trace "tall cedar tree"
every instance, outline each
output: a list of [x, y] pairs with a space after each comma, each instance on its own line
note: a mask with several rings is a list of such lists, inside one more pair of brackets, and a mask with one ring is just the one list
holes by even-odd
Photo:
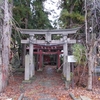
[[84, 3], [83, 2], [82, 0], [62, 0], [61, 2], [61, 6], [60, 6], [62, 9], [59, 20], [59, 23], [62, 28], [68, 28], [80, 26], [80, 24], [83, 24], [84, 22], [84, 18], [83, 14], [84, 16], [83, 9], [82, 8]]
[[[44, 8], [43, 3], [46, 1], [44, 0], [14, 0], [14, 4], [12, 5], [14, 5], [13, 10], [13, 16], [16, 22], [17, 27], [23, 28], [34, 29], [51, 29], [52, 27], [50, 22], [48, 18], [48, 14], [45, 10], [44, 12]], [[17, 35], [15, 31], [13, 31], [12, 37], [12, 41], [13, 39], [15, 46], [16, 44], [16, 40], [17, 42], [18, 47], [19, 45], [19, 49], [18, 51], [20, 55], [21, 51], [22, 46], [21, 48], [20, 38], [18, 34]], [[21, 37], [21, 38], [25, 38], [28, 36], [24, 35], [21, 35], [20, 33]]]

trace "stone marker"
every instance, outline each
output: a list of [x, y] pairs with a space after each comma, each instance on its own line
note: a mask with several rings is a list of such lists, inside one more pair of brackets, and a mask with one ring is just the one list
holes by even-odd
[[80, 96], [81, 100], [93, 100], [88, 97], [84, 96]]
[[25, 80], [29, 80], [30, 79], [29, 72], [29, 55], [26, 55], [25, 58]]

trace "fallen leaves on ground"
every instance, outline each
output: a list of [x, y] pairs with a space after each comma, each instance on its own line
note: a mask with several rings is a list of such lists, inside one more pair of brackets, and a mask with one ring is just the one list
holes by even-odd
[[[49, 100], [72, 100], [69, 95], [69, 93], [73, 93], [77, 99], [80, 95], [85, 96], [86, 96], [92, 99], [93, 100], [100, 100], [100, 86], [98, 85], [97, 85], [93, 84], [93, 91], [87, 91], [86, 88], [80, 87], [75, 86], [74, 89], [70, 88], [71, 89], [67, 90], [65, 88], [64, 80], [62, 80], [61, 75], [62, 74], [56, 71], [54, 66], [46, 66], [44, 70], [42, 71], [44, 72], [36, 72], [35, 78], [36, 77], [31, 84], [22, 84], [23, 79], [24, 81], [24, 76], [23, 72], [22, 74], [15, 74], [14, 76], [14, 80], [11, 78], [10, 77], [9, 84], [5, 89], [4, 92], [0, 94], [0, 100], [7, 100], [7, 98], [13, 98], [13, 100], [18, 100], [18, 98], [22, 92], [24, 92], [24, 96], [28, 98], [29, 98], [29, 100], [33, 99], [36, 100], [43, 100], [42, 98], [46, 98], [44, 100], [48, 99], [49, 97]], [[98, 83], [99, 85], [100, 81], [98, 81]]]

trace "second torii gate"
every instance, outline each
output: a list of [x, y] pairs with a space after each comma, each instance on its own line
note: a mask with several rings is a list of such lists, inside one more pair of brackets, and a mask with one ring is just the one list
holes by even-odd
[[[33, 54], [37, 55], [35, 57], [35, 61], [36, 65], [35, 63], [36, 66], [34, 67], [39, 66], [35, 69], [39, 69], [37, 70], [40, 71], [42, 70], [43, 63], [43, 57], [44, 55], [46, 59], [46, 55], [50, 55], [48, 57], [51, 55], [56, 55], [57, 61], [56, 59], [57, 63], [57, 69], [60, 69], [60, 55], [64, 52], [60, 52], [63, 50], [63, 46], [61, 45], [51, 45], [53, 46], [49, 45], [37, 45], [35, 43], [33, 48], [34, 48], [33, 52], [34, 50]], [[27, 51], [29, 51], [29, 47], [27, 47]], [[48, 60], [44, 59], [44, 60], [48, 61]], [[50, 58], [49, 61], [50, 62]]]
[[[66, 36], [70, 35], [68, 34], [75, 34], [79, 28], [78, 26], [78, 28], [66, 29], [62, 29], [56, 30], [58, 29], [48, 30], [44, 30], [28, 29], [20, 29], [21, 34], [29, 34], [30, 38], [29, 36], [29, 39], [25, 40], [21, 40], [21, 43], [24, 44], [29, 44], [29, 56], [26, 56], [25, 69], [26, 70], [25, 73], [25, 80], [28, 80], [35, 75], [35, 68], [33, 60], [33, 54], [34, 46], [33, 46], [34, 44], [41, 45], [53, 46], [54, 45], [63, 45], [63, 54], [64, 58], [63, 65], [63, 74], [66, 79], [66, 86], [67, 90], [69, 88], [69, 84], [71, 79], [70, 78], [70, 67], [68, 61], [68, 43], [71, 44], [76, 43], [76, 40], [72, 40]], [[34, 37], [34, 35], [38, 35], [40, 34], [44, 34], [45, 36], [45, 40], [36, 40]], [[59, 40], [52, 40], [51, 36], [55, 34], [58, 35], [62, 35], [62, 38]], [[28, 74], [28, 78], [27, 76]]]

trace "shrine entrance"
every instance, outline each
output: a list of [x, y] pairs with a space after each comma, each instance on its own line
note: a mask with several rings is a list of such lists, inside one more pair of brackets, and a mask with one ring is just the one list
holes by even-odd
[[[35, 43], [33, 52], [34, 56], [34, 60], [35, 64], [33, 65], [35, 65], [35, 69], [39, 71], [40, 70], [41, 71], [45, 65], [56, 65], [58, 70], [59, 69], [60, 69], [61, 64], [60, 59], [60, 55], [64, 53], [60, 51], [64, 50], [63, 49], [63, 46], [61, 45], [49, 45], [51, 46], [47, 45], [41, 45], [37, 44], [39, 45], [36, 44]], [[29, 48], [27, 48], [27, 52], [29, 52]]]
[[[60, 55], [63, 54], [63, 75], [65, 78], [66, 79], [65, 84], [66, 88], [69, 89], [70, 81], [71, 80], [70, 75], [70, 63], [68, 62], [68, 58], [69, 52], [67, 51], [69, 51], [68, 47], [69, 43], [70, 45], [76, 43], [76, 42], [77, 41], [72, 38], [69, 37], [74, 35], [72, 34], [75, 34], [79, 28], [74, 28], [72, 29], [64, 29], [56, 30], [58, 29], [50, 30], [44, 30], [28, 29], [20, 29], [21, 34], [28, 34], [29, 36], [30, 37], [25, 40], [21, 40], [21, 43], [25, 45], [27, 44], [28, 45], [27, 50], [28, 53], [25, 54], [25, 80], [26, 82], [30, 80], [35, 74], [35, 69], [42, 70], [42, 68], [44, 65], [44, 64], [48, 63], [49, 65], [53, 61], [54, 61], [52, 57], [54, 57], [53, 55], [55, 55], [55, 60], [56, 60], [55, 63], [57, 67], [57, 69], [59, 69], [61, 65], [60, 59]], [[58, 39], [52, 39], [53, 35], [58, 35], [61, 37]], [[42, 36], [40, 35], [44, 35], [44, 38], [42, 39], [37, 39], [36, 36]]]

